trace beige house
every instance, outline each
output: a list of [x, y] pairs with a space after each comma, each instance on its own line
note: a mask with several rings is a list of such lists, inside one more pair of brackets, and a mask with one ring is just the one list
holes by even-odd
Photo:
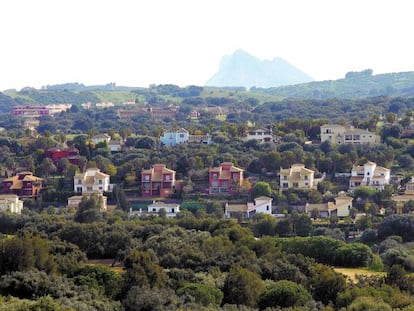
[[321, 133], [321, 142], [330, 141], [337, 144], [362, 144], [371, 143], [375, 144], [380, 143], [380, 136], [367, 130], [360, 129], [356, 129], [352, 126], [341, 125], [337, 124], [325, 124], [320, 127]]
[[342, 191], [334, 200], [334, 202], [330, 202], [318, 204], [311, 204], [307, 203], [305, 207], [305, 211], [310, 217], [313, 210], [317, 209], [319, 212], [319, 218], [328, 218], [332, 216], [336, 216], [340, 218], [344, 218], [349, 216], [350, 212], [353, 207], [352, 203], [354, 198], [348, 196]]
[[396, 213], [400, 215], [403, 211], [404, 204], [410, 201], [414, 201], [414, 176], [412, 176], [410, 181], [406, 183], [404, 192], [405, 193], [392, 196], [391, 199], [392, 201], [396, 202]]
[[81, 195], [76, 195], [68, 198], [68, 202], [67, 207], [71, 209], [77, 209], [83, 198], [88, 199], [90, 199], [94, 194], [98, 199], [99, 204], [100, 202], [100, 209], [103, 213], [107, 211], [107, 197], [102, 194], [103, 193], [97, 192], [86, 192]]
[[317, 182], [314, 177], [315, 171], [305, 168], [305, 164], [294, 164], [289, 168], [280, 170], [280, 191], [290, 188], [314, 189], [316, 188]]
[[89, 168], [84, 172], [75, 174], [74, 179], [74, 191], [77, 193], [94, 192], [92, 191], [99, 192], [107, 192], [112, 191], [113, 186], [110, 182], [110, 175], [103, 173], [97, 168]]
[[16, 195], [12, 194], [4, 194], [0, 195], [0, 210], [4, 211], [8, 211], [12, 213], [22, 214], [21, 213], [21, 212], [23, 208], [23, 201], [18, 199], [20, 198]]
[[99, 135], [94, 135], [91, 139], [91, 140], [95, 145], [104, 142], [109, 143], [111, 139], [111, 137], [107, 134], [97, 134]]

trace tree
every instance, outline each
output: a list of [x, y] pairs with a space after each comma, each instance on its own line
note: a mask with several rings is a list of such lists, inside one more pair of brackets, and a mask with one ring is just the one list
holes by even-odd
[[133, 286], [137, 286], [143, 288], [162, 288], [166, 285], [167, 277], [162, 268], [158, 264], [154, 263], [150, 256], [147, 252], [136, 250], [138, 249], [133, 249], [125, 259], [124, 264], [126, 271], [124, 275], [124, 286], [125, 290]]
[[286, 308], [296, 306], [302, 306], [311, 300], [312, 300], [312, 296], [310, 294], [303, 286], [291, 281], [286, 280], [282, 280], [271, 284], [264, 291], [259, 298], [259, 303], [258, 303], [260, 310], [273, 307], [279, 307]]
[[311, 289], [312, 295], [316, 301], [320, 301], [326, 304], [331, 302], [335, 304], [338, 293], [345, 289], [346, 285], [345, 277], [341, 274], [334, 271], [331, 267], [321, 264], [317, 264], [311, 268], [311, 274], [309, 278], [309, 285]]
[[52, 173], [56, 172], [57, 169], [52, 160], [53, 159], [48, 158], [44, 158], [41, 163], [39, 167], [40, 171], [41, 171], [41, 175], [45, 175], [47, 177]]
[[232, 304], [245, 305], [253, 307], [257, 306], [258, 299], [264, 289], [264, 285], [263, 282], [257, 274], [244, 268], [243, 268], [238, 264], [231, 268], [225, 280], [223, 291], [224, 293], [224, 302]]
[[259, 181], [255, 183], [252, 188], [252, 196], [255, 198], [262, 196], [265, 196], [270, 197], [271, 193], [271, 188], [269, 184], [269, 183], [263, 181]]
[[210, 286], [202, 284], [194, 283], [187, 283], [177, 290], [177, 294], [181, 296], [185, 295], [189, 295], [194, 298], [195, 302], [201, 304], [205, 306], [214, 305], [220, 305], [223, 298], [223, 293], [220, 289]]
[[102, 215], [101, 208], [103, 199], [95, 194], [89, 197], [85, 196], [84, 195], [75, 214], [74, 219], [76, 222], [85, 223], [91, 223], [96, 221], [100, 221], [102, 219]]

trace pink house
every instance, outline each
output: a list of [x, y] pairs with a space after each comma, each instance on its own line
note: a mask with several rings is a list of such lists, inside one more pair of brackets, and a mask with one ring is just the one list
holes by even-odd
[[232, 194], [238, 191], [243, 181], [243, 169], [234, 166], [233, 163], [225, 162], [218, 167], [214, 167], [209, 169], [209, 194], [223, 193], [224, 194]]
[[154, 196], [161, 197], [166, 197], [172, 193], [174, 189], [176, 181], [175, 180], [175, 171], [167, 168], [164, 164], [157, 164], [152, 166], [152, 168], [145, 170], [143, 169], [141, 173], [141, 188], [143, 197], [150, 197]]

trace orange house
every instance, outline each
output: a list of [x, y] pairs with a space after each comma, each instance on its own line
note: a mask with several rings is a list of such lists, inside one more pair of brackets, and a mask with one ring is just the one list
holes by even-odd
[[141, 181], [142, 197], [151, 197], [155, 196], [160, 197], [166, 197], [172, 193], [175, 187], [176, 182], [175, 177], [176, 171], [169, 169], [163, 164], [156, 164], [151, 168], [147, 170], [142, 170], [141, 175]]
[[39, 194], [42, 189], [42, 185], [43, 179], [35, 176], [34, 177], [32, 172], [21, 172], [14, 176], [6, 179], [2, 181], [3, 193], [8, 194], [15, 194], [21, 197], [35, 197]]

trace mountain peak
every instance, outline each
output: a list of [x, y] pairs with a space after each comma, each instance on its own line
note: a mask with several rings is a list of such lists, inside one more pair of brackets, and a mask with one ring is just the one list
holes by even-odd
[[240, 86], [248, 88], [255, 86], [264, 88], [303, 83], [314, 81], [311, 77], [306, 74], [279, 57], [276, 57], [272, 60], [265, 60], [263, 61], [241, 49], [237, 49], [230, 55], [226, 55], [221, 59], [219, 71], [206, 82], [206, 86], [215, 86], [219, 87], [234, 86]]

